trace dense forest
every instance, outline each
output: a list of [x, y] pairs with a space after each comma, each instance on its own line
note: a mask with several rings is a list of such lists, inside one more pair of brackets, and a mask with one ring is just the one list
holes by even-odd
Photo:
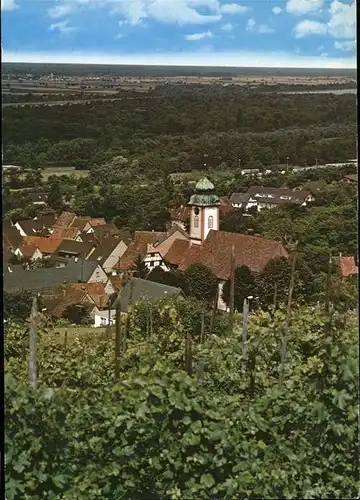
[[4, 164], [17, 164], [28, 167], [68, 166], [83, 169], [102, 165], [118, 155], [138, 161], [139, 168], [150, 176], [157, 172], [169, 173], [203, 169], [205, 163], [208, 168], [223, 165], [235, 170], [241, 160], [241, 166], [270, 166], [286, 163], [304, 165], [325, 162], [343, 161], [356, 156], [356, 99], [355, 95], [311, 94], [290, 95], [241, 90], [234, 87], [210, 88], [186, 86], [175, 88], [165, 86], [143, 95], [131, 96], [112, 102], [93, 102], [89, 104], [71, 104], [60, 107], [16, 108], [3, 108]]

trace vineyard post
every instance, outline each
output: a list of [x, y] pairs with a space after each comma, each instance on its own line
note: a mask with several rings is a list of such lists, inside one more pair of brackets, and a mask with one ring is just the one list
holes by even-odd
[[217, 310], [218, 301], [219, 297], [219, 287], [218, 285], [216, 289], [216, 293], [215, 297], [211, 314], [210, 322], [209, 335], [211, 335], [213, 330], [216, 312]]
[[247, 325], [249, 309], [249, 304], [247, 298], [245, 298], [243, 302], [243, 314], [242, 335], [242, 350], [243, 358], [246, 359], [246, 351], [247, 331]]
[[205, 311], [203, 310], [201, 314], [201, 324], [200, 339], [200, 343], [203, 343], [204, 339], [205, 327]]
[[68, 345], [67, 344], [68, 338], [68, 332], [66, 328], [64, 335], [64, 346]]
[[231, 254], [230, 276], [230, 319], [231, 329], [233, 329], [234, 313], [234, 301], [235, 279], [235, 247], [236, 246], [232, 245]]
[[277, 305], [277, 282], [275, 282], [274, 287], [273, 304], [273, 313], [275, 313]]
[[281, 358], [280, 379], [282, 382], [284, 374], [285, 363], [287, 348], [287, 339], [291, 312], [292, 298], [294, 288], [295, 280], [296, 261], [297, 253], [297, 249], [298, 241], [295, 242], [293, 253], [291, 270], [291, 274], [289, 290], [287, 305], [285, 322], [282, 335]]
[[30, 326], [29, 361], [29, 383], [32, 388], [36, 390], [37, 382], [37, 346], [37, 326], [38, 318], [37, 297], [33, 297], [32, 308], [30, 318]]
[[116, 310], [115, 317], [115, 377], [117, 381], [120, 376], [120, 370], [121, 348], [121, 317], [120, 319], [121, 312], [120, 297], [118, 296], [115, 301], [115, 312]]
[[192, 374], [192, 346], [191, 337], [189, 333], [188, 332], [186, 336], [185, 349], [185, 369], [187, 373], [191, 376]]

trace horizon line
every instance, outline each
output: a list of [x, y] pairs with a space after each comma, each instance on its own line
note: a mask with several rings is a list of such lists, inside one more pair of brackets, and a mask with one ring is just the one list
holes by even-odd
[[311, 56], [281, 52], [264, 53], [254, 52], [224, 52], [168, 53], [134, 54], [88, 53], [73, 51], [68, 53], [60, 52], [18, 52], [2, 50], [2, 63], [37, 64], [69, 64], [102, 65], [147, 66], [160, 66], [167, 67], [172, 66], [236, 68], [303, 69], [356, 70], [356, 58], [331, 58], [320, 56]]

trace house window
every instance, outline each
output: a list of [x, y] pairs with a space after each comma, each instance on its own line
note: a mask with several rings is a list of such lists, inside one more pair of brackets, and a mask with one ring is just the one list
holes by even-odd
[[208, 225], [209, 229], [212, 229], [213, 227], [213, 223], [214, 221], [213, 216], [209, 216], [208, 219]]
[[107, 325], [107, 321], [106, 318], [102, 317], [101, 318], [101, 326], [105, 326]]
[[194, 218], [194, 227], [197, 228], [199, 227], [199, 217], [197, 214]]
[[154, 261], [151, 261], [150, 263], [150, 267], [154, 267]]

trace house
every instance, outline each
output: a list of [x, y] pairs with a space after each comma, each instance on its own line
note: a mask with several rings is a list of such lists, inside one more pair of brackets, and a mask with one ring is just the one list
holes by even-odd
[[36, 220], [41, 223], [43, 227], [47, 230], [47, 232], [51, 234], [53, 231], [53, 227], [56, 221], [56, 216], [53, 214], [45, 214], [38, 217], [34, 217], [34, 220]]
[[35, 219], [30, 219], [26, 220], [15, 222], [15, 226], [19, 232], [21, 236], [45, 236], [50, 234], [47, 228], [43, 224], [41, 220]]
[[350, 174], [344, 177], [343, 180], [343, 181], [347, 183], [356, 185], [358, 182], [358, 175], [357, 173], [355, 174]]
[[71, 240], [69, 239], [75, 240], [80, 233], [79, 229], [76, 227], [70, 227], [60, 226], [54, 225], [53, 231], [51, 235], [51, 237], [64, 240], [64, 239]]
[[23, 246], [28, 245], [32, 245], [37, 247], [41, 253], [43, 258], [51, 257], [56, 251], [62, 242], [62, 240], [54, 238], [37, 236], [25, 236], [23, 239]]
[[357, 275], [358, 273], [358, 266], [353, 256], [342, 256], [340, 253], [339, 260], [339, 267], [340, 277], [342, 280], [350, 276]]
[[163, 259], [165, 263], [171, 266], [176, 268], [179, 266], [190, 246], [190, 241], [186, 239], [176, 239], [173, 243], [168, 252], [163, 255]]
[[117, 264], [115, 264], [113, 268], [116, 272], [120, 272], [120, 273], [131, 270], [134, 265], [139, 256], [142, 260], [148, 252], [148, 245], [152, 244], [152, 245], [159, 241], [168, 234], [164, 232], [144, 231], [135, 231], [133, 239], [122, 256], [119, 260]]
[[93, 227], [93, 234], [97, 240], [101, 242], [107, 237], [113, 237], [124, 241], [128, 244], [130, 242], [132, 235], [129, 230], [119, 230], [114, 223], [109, 223]]
[[183, 206], [183, 205], [178, 208], [171, 211], [170, 213], [171, 219], [171, 223], [172, 225], [176, 225], [180, 227], [184, 230], [186, 230], [186, 226], [190, 221], [190, 214], [191, 210], [189, 206]]
[[86, 258], [90, 260], [99, 262], [107, 274], [111, 273], [114, 267], [118, 262], [127, 250], [128, 246], [123, 240], [120, 240], [115, 237], [110, 237], [110, 236], [103, 239], [102, 243], [98, 243], [97, 246], [93, 246], [91, 250], [88, 254]]
[[48, 201], [48, 194], [43, 192], [33, 192], [28, 195], [28, 196], [33, 205], [44, 206], [46, 206]]
[[76, 214], [72, 212], [62, 212], [60, 216], [56, 219], [54, 226], [59, 227], [70, 227], [72, 222], [77, 218]]
[[11, 292], [26, 290], [42, 292], [51, 291], [65, 283], [91, 283], [96, 282], [105, 284], [107, 281], [107, 277], [104, 271], [98, 263], [84, 260], [71, 259], [67, 266], [58, 268], [41, 268], [28, 270], [24, 270], [21, 265], [9, 266], [4, 273], [4, 291]]
[[122, 277], [117, 275], [113, 276], [112, 275], [108, 277], [108, 281], [105, 285], [105, 291], [108, 296], [110, 296], [115, 293], [118, 292], [123, 288], [124, 280]]
[[94, 250], [95, 244], [90, 242], [88, 243], [82, 243], [75, 240], [69, 239], [63, 239], [54, 254], [55, 261], [58, 257], [63, 258], [72, 259], [70, 258], [76, 257], [82, 259], [86, 259], [89, 254]]
[[320, 192], [321, 192], [326, 185], [326, 182], [322, 180], [317, 180], [319, 181], [309, 181], [305, 183], [301, 186], [299, 186], [293, 189], [293, 191], [299, 191], [304, 190], [310, 192], [314, 197]]
[[151, 300], [155, 300], [169, 296], [178, 297], [182, 295], [182, 289], [154, 282], [138, 278], [131, 278], [122, 289], [119, 295], [120, 305], [120, 309], [122, 313], [126, 313], [129, 305], [134, 304], [145, 298]]
[[43, 255], [37, 246], [38, 245], [32, 244], [24, 244], [24, 243], [18, 247], [14, 252], [15, 255], [20, 259], [28, 260], [29, 261], [34, 262], [38, 260], [42, 260], [43, 256]]
[[23, 237], [17, 227], [11, 224], [10, 221], [5, 220], [3, 223], [3, 247], [13, 252], [17, 248], [21, 245], [23, 241]]
[[76, 284], [68, 284], [59, 286], [54, 292], [54, 293], [44, 297], [44, 304], [49, 314], [57, 318], [63, 317], [66, 311], [69, 306], [84, 306], [88, 309], [90, 318], [94, 321], [95, 316], [95, 312], [103, 310], [108, 307], [108, 297], [105, 292], [104, 285], [99, 283], [80, 283]]
[[285, 205], [290, 203], [305, 206], [316, 199], [308, 190], [294, 190], [282, 188], [254, 186], [249, 188], [246, 193], [233, 193], [230, 199], [234, 207], [239, 208], [243, 208], [247, 210], [252, 207], [256, 207], [258, 211], [259, 211], [265, 208], [270, 209], [276, 207]]
[[172, 246], [176, 241], [186, 241], [189, 245], [189, 235], [180, 227], [175, 225], [171, 228], [170, 232], [163, 236], [157, 241], [153, 244], [148, 244], [147, 252], [145, 256], [143, 257], [143, 261], [148, 269], [151, 270], [155, 267], [160, 266], [165, 270], [167, 269], [166, 265], [163, 259], [164, 255], [166, 255]]
[[233, 193], [230, 198], [230, 202], [233, 208], [239, 208], [246, 209], [246, 208], [251, 196], [249, 193]]

